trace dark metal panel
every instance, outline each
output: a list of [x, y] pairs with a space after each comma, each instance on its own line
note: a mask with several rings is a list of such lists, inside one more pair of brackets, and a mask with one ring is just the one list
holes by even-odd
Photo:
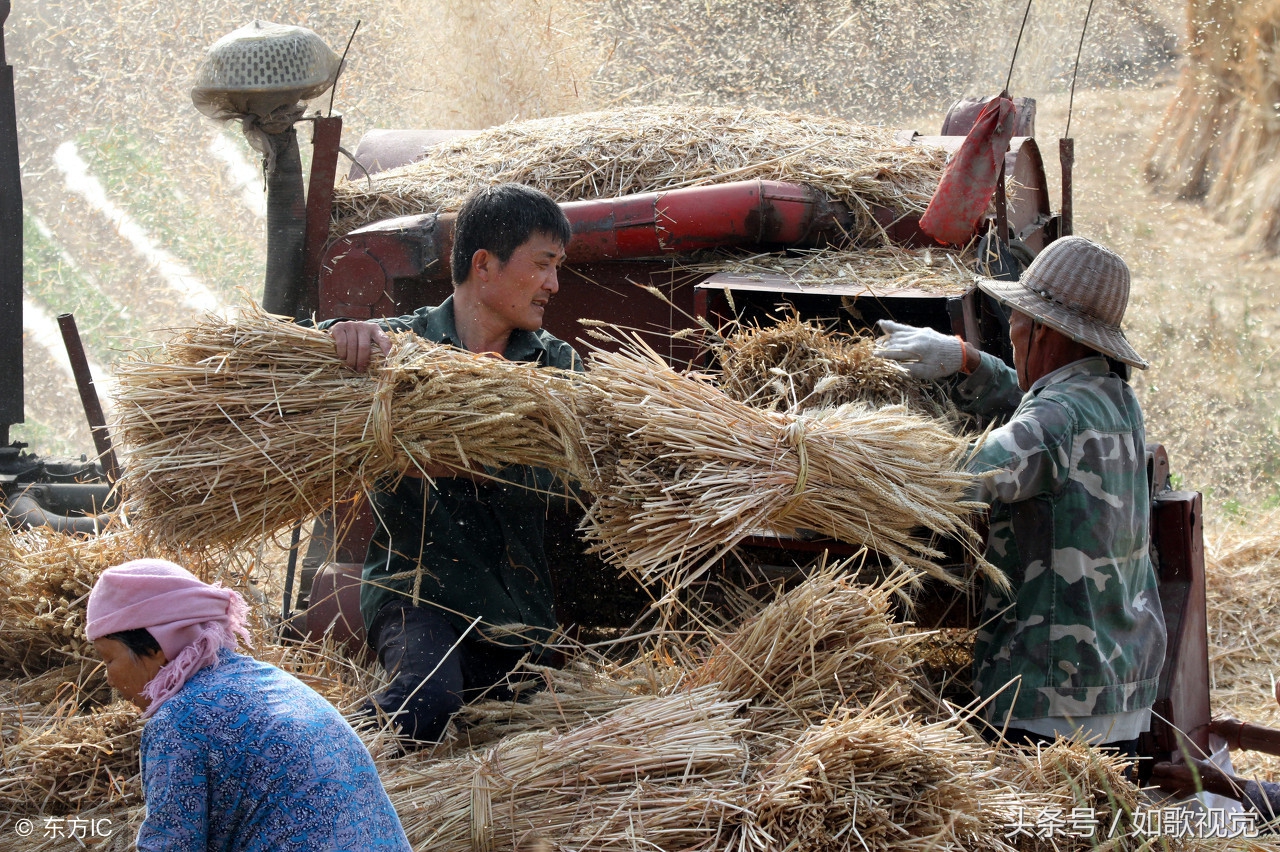
[[4, 61], [3, 27], [11, 8], [10, 0], [0, 0], [0, 446], [9, 445], [9, 425], [24, 423], [24, 396], [22, 347], [23, 333], [22, 313], [23, 269], [22, 198], [17, 133], [13, 68]]
[[[881, 290], [854, 282], [837, 282], [799, 285], [784, 275], [764, 273], [747, 275], [718, 273], [695, 285], [698, 292], [707, 294], [704, 299], [706, 316], [714, 323], [723, 323], [734, 317], [747, 322], [767, 322], [770, 315], [779, 316], [781, 310], [795, 310], [802, 319], [838, 320], [845, 330], [868, 332], [879, 319], [889, 319], [961, 335], [984, 351], [1010, 362], [1007, 327], [991, 314], [987, 298], [972, 285], [958, 295], [911, 289]], [[723, 293], [730, 290], [735, 305], [731, 310]]]
[[294, 317], [302, 300], [304, 259], [303, 255], [306, 221], [306, 204], [300, 155], [295, 127], [290, 127], [283, 132], [268, 135], [274, 154], [274, 168], [267, 173], [267, 256], [262, 303], [263, 308], [270, 313]]

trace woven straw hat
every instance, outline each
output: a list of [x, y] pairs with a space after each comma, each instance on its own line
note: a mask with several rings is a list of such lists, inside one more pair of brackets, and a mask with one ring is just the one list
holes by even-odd
[[1132, 366], [1144, 369], [1149, 365], [1126, 340], [1121, 324], [1129, 296], [1130, 276], [1128, 267], [1117, 254], [1085, 238], [1069, 235], [1054, 241], [1037, 256], [1018, 281], [1003, 281], [980, 277], [975, 280], [980, 288], [998, 300], [1073, 339]]

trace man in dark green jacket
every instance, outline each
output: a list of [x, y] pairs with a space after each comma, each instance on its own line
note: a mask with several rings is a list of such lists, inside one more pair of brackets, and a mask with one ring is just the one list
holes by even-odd
[[[552, 475], [542, 470], [516, 466], [496, 472], [498, 478], [466, 476], [442, 467], [423, 471], [431, 479], [410, 475], [375, 492], [372, 499], [377, 522], [364, 565], [361, 608], [370, 644], [393, 681], [370, 701], [391, 718], [402, 735], [420, 741], [437, 741], [461, 703], [484, 692], [500, 697], [506, 693], [500, 683], [525, 654], [539, 660], [556, 626], [553, 596], [543, 538]], [[409, 316], [365, 322], [336, 322], [329, 327], [339, 355], [355, 370], [366, 370], [374, 347], [389, 352], [388, 330], [414, 332], [431, 341], [564, 370], [582, 370], [581, 361], [570, 345], [542, 330], [543, 313], [558, 289], [557, 271], [572, 233], [562, 210], [547, 195], [525, 186], [506, 184], [473, 192], [458, 214], [451, 260], [455, 293], [438, 306], [422, 308]]]

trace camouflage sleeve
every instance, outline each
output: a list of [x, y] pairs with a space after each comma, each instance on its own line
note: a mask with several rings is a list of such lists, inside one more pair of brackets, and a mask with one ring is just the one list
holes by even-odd
[[1060, 491], [1070, 472], [1071, 457], [1072, 415], [1069, 409], [1052, 400], [1035, 397], [1025, 402], [1013, 418], [1003, 426], [990, 432], [969, 463], [969, 469], [978, 474], [991, 473], [977, 480], [970, 497], [989, 504], [997, 501], [1009, 504]]
[[958, 407], [968, 413], [999, 420], [1010, 416], [1021, 402], [1023, 392], [1018, 386], [1016, 372], [997, 357], [981, 352], [980, 364], [972, 373], [954, 386], [952, 396]]

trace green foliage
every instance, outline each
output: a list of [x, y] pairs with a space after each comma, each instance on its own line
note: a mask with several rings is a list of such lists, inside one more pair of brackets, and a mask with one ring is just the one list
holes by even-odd
[[[186, 173], [172, 168], [161, 154], [161, 140], [122, 126], [92, 128], [81, 133], [76, 140], [81, 153], [114, 202], [127, 210], [155, 241], [180, 260], [200, 279], [229, 303], [239, 300], [235, 289], [248, 286], [256, 297], [260, 297], [262, 271], [264, 267], [262, 234], [236, 227], [236, 220], [209, 208], [202, 188], [184, 186]], [[196, 150], [192, 153], [207, 156], [205, 151]]]
[[123, 308], [105, 296], [92, 277], [72, 260], [31, 215], [23, 215], [23, 266], [24, 294], [38, 303], [54, 316], [65, 313], [73, 314], [87, 353], [104, 364], [113, 359], [113, 341], [136, 332], [136, 322], [127, 316]]
[[85, 454], [85, 447], [74, 442], [74, 436], [64, 435], [59, 429], [52, 425], [28, 416], [26, 423], [10, 425], [10, 442], [26, 443], [29, 452], [46, 458], [53, 457], [65, 457], [78, 458]]

